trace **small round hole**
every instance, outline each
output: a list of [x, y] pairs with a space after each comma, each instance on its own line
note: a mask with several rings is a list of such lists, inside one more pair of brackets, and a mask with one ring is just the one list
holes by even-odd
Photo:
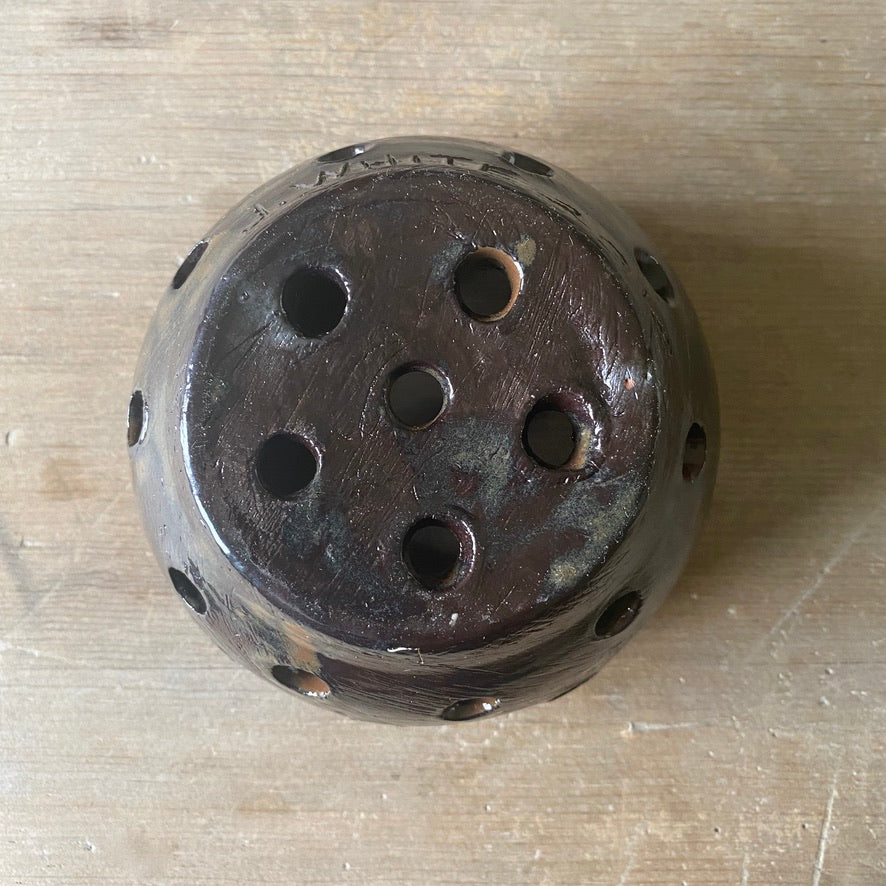
[[554, 403], [543, 399], [534, 407], [527, 417], [523, 434], [523, 445], [528, 454], [542, 466], [553, 469], [566, 467], [575, 455], [578, 436], [576, 425], [572, 418]]
[[612, 637], [622, 632], [634, 621], [640, 610], [643, 600], [638, 592], [629, 592], [619, 597], [608, 605], [595, 624], [595, 633], [597, 637], [602, 638]]
[[522, 170], [538, 175], [547, 177], [551, 177], [554, 173], [552, 168], [543, 162], [532, 157], [518, 152], [508, 152], [503, 155], [503, 159], [511, 165]]
[[141, 441], [144, 429], [145, 407], [143, 395], [141, 391], [137, 390], [132, 394], [128, 409], [127, 430], [127, 438], [128, 446], [132, 447]]
[[271, 672], [273, 677], [278, 683], [307, 697], [323, 699], [331, 695], [332, 690], [329, 684], [317, 675], [308, 671], [285, 665], [275, 665]]
[[412, 429], [424, 428], [434, 422], [442, 413], [446, 404], [446, 392], [440, 379], [434, 372], [422, 367], [412, 366], [399, 369], [392, 375], [388, 390], [388, 407], [394, 418], [405, 427]]
[[418, 520], [408, 531], [403, 542], [403, 558], [412, 575], [427, 589], [434, 590], [446, 587], [453, 583], [458, 574], [462, 559], [462, 542], [455, 528], [447, 522], [433, 518]]
[[635, 251], [635, 259], [642, 273], [651, 287], [664, 301], [671, 302], [674, 298], [674, 292], [670, 281], [665, 271], [659, 262], [651, 254], [638, 247]]
[[481, 247], [464, 257], [455, 269], [455, 291], [462, 309], [474, 319], [485, 322], [497, 321], [512, 308], [520, 289], [521, 281], [521, 271], [514, 259], [502, 251], [491, 247]]
[[491, 696], [461, 700], [451, 705], [442, 713], [442, 719], [452, 721], [464, 721], [479, 718], [492, 713], [502, 705], [499, 698]]
[[328, 272], [312, 268], [303, 268], [294, 272], [287, 280], [283, 289], [281, 301], [286, 318], [300, 335], [310, 338], [318, 338], [332, 331], [342, 321], [347, 305], [347, 293], [342, 283]]
[[180, 266], [173, 278], [172, 283], [172, 289], [177, 290], [181, 288], [190, 276], [208, 246], [208, 241], [201, 241], [196, 244]]
[[280, 432], [268, 438], [261, 446], [258, 453], [256, 467], [259, 480], [264, 488], [277, 498], [286, 499], [307, 486], [313, 479], [317, 471], [317, 459], [311, 448], [300, 438], [285, 432]]
[[316, 158], [319, 163], [334, 163], [343, 162], [354, 158], [362, 154], [367, 150], [367, 146], [363, 144], [353, 144], [348, 146], [333, 150]]
[[704, 430], [698, 423], [692, 423], [686, 438], [684, 448], [682, 470], [683, 478], [688, 481], [694, 480], [700, 473], [704, 466], [706, 457], [706, 435]]
[[189, 606], [198, 614], [202, 615], [206, 613], [207, 609], [207, 604], [203, 595], [190, 579], [182, 572], [174, 568], [170, 568], [168, 571], [169, 576], [175, 589], [188, 606]]

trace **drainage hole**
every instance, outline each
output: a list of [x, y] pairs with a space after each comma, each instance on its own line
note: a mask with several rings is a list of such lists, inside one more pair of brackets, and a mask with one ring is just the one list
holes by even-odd
[[490, 247], [482, 247], [464, 257], [455, 269], [455, 291], [462, 309], [471, 317], [484, 323], [500, 319], [512, 308], [520, 289], [521, 271], [515, 260], [501, 250]]
[[527, 417], [523, 433], [523, 445], [528, 454], [537, 462], [545, 467], [554, 469], [566, 466], [572, 461], [575, 454], [578, 437], [578, 430], [572, 417], [549, 400], [541, 400], [531, 411]]
[[538, 175], [547, 177], [551, 177], [554, 173], [552, 168], [543, 162], [532, 157], [518, 152], [506, 152], [503, 156], [504, 160], [511, 165], [522, 170]]
[[271, 495], [285, 500], [307, 486], [313, 479], [317, 471], [317, 459], [315, 453], [300, 437], [284, 432], [280, 432], [273, 435], [263, 442], [259, 449], [256, 462], [256, 471], [261, 484]]
[[323, 699], [331, 695], [332, 690], [329, 684], [317, 675], [305, 670], [285, 665], [277, 665], [273, 667], [271, 671], [272, 676], [278, 683], [307, 697]]
[[501, 703], [499, 698], [491, 696], [461, 700], [449, 706], [441, 715], [443, 720], [458, 721], [472, 720], [490, 714], [500, 707]]
[[421, 429], [433, 423], [442, 413], [445, 407], [447, 398], [443, 383], [438, 375], [429, 369], [417, 366], [407, 366], [397, 370], [392, 374], [387, 393], [388, 408], [395, 419], [402, 425], [411, 429]]
[[329, 272], [313, 268], [301, 268], [293, 273], [284, 284], [281, 300], [282, 309], [288, 321], [299, 334], [308, 338], [318, 338], [330, 332], [338, 326], [345, 313], [348, 297], [343, 283]]
[[137, 390], [132, 394], [128, 409], [127, 432], [127, 438], [128, 446], [132, 447], [139, 443], [142, 438], [144, 428], [145, 408], [143, 395], [141, 391]]
[[706, 454], [706, 435], [704, 429], [697, 423], [692, 423], [686, 438], [684, 448], [682, 470], [683, 478], [688, 481], [694, 480], [700, 473], [705, 464]]
[[194, 247], [182, 263], [174, 276], [171, 284], [173, 290], [177, 290], [181, 288], [193, 271], [208, 246], [208, 241], [200, 241]]
[[597, 620], [594, 631], [597, 637], [602, 638], [612, 637], [622, 632], [634, 621], [640, 610], [642, 603], [642, 599], [639, 593], [631, 591], [622, 595], [609, 604]]
[[636, 248], [634, 252], [636, 262], [651, 288], [666, 302], [671, 302], [675, 299], [672, 285], [665, 271], [657, 259], [641, 248]]
[[187, 605], [199, 615], [205, 614], [207, 610], [207, 603], [205, 598], [201, 592], [187, 576], [182, 572], [174, 568], [169, 568], [168, 573], [174, 588]]
[[347, 146], [331, 151], [316, 158], [316, 161], [322, 163], [334, 163], [343, 162], [354, 158], [364, 153], [367, 149], [366, 145], [358, 143]]
[[459, 572], [462, 559], [462, 542], [457, 531], [450, 523], [434, 518], [425, 518], [414, 523], [405, 536], [403, 544], [403, 558], [411, 574], [427, 589], [434, 590], [446, 587], [454, 582]]

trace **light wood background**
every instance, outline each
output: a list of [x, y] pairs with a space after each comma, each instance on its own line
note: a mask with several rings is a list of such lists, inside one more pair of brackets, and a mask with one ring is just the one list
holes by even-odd
[[[807, 885], [886, 884], [886, 364], [886, 180], [884, 12], [881, 2], [533, 2], [288, 2], [0, 2], [0, 884], [545, 884]], [[686, 573], [660, 614], [594, 681], [557, 702], [477, 724], [402, 729], [349, 722], [289, 697], [228, 661], [194, 625], [151, 557], [135, 511], [125, 444], [125, 414], [136, 355], [157, 299], [190, 246], [237, 198], [303, 158], [359, 139], [409, 133], [453, 134], [495, 141], [548, 158], [585, 178], [633, 212], [677, 270], [698, 308], [719, 371], [724, 435], [721, 475], [712, 513]]]

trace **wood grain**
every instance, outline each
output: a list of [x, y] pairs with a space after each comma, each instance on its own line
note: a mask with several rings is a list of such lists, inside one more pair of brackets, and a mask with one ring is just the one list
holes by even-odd
[[[886, 505], [884, 348], [886, 83], [882, 5], [876, 2], [670, 3], [413, 3], [55, 2], [23, 4], [5, 0], [0, 31], [0, 730], [0, 884], [538, 883], [840, 886], [886, 883]], [[188, 248], [238, 197], [300, 159], [356, 140], [402, 133], [443, 133], [511, 144], [573, 170], [635, 214], [679, 272], [701, 316], [720, 376], [724, 447], [715, 507], [686, 574], [660, 614], [595, 680], [560, 701], [485, 723], [402, 729], [345, 721], [293, 700], [232, 664], [194, 627], [148, 553], [130, 489], [124, 422], [135, 358], [155, 303]]]

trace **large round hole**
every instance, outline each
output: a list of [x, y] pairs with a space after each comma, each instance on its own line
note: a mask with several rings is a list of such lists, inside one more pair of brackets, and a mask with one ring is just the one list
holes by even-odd
[[313, 479], [317, 471], [317, 459], [311, 448], [300, 438], [284, 431], [273, 435], [263, 442], [258, 452], [256, 467], [259, 480], [264, 488], [275, 497], [283, 499], [288, 498], [307, 486]]
[[622, 595], [609, 604], [598, 619], [595, 625], [595, 634], [600, 638], [606, 638], [614, 636], [622, 632], [634, 621], [640, 610], [642, 603], [642, 599], [639, 593], [631, 591]]
[[553, 176], [553, 169], [545, 163], [530, 156], [521, 153], [508, 151], [503, 155], [503, 159], [511, 165], [522, 170], [538, 175], [548, 177]]
[[407, 428], [419, 429], [427, 426], [436, 420], [442, 413], [446, 404], [446, 393], [443, 384], [437, 374], [428, 369], [417, 366], [410, 366], [399, 369], [392, 374], [388, 389], [388, 406], [391, 413], [398, 422]]
[[347, 305], [347, 293], [341, 281], [328, 272], [312, 268], [303, 268], [294, 272], [287, 280], [283, 289], [281, 301], [284, 313], [290, 323], [300, 335], [310, 338], [317, 338], [330, 332], [342, 321]]
[[177, 290], [182, 287], [193, 271], [208, 246], [208, 241], [200, 241], [194, 247], [182, 263], [174, 276], [171, 284], [173, 289]]
[[530, 412], [525, 422], [523, 436], [523, 445], [529, 455], [542, 466], [553, 469], [565, 467], [574, 459], [578, 438], [578, 430], [572, 417], [551, 401], [542, 399]]
[[455, 269], [455, 291], [461, 307], [471, 317], [484, 323], [500, 319], [512, 308], [520, 289], [521, 281], [521, 271], [515, 260], [501, 250], [490, 247], [481, 247], [464, 257]]
[[198, 614], [202, 615], [206, 613], [207, 609], [207, 604], [205, 598], [201, 592], [187, 576], [182, 572], [174, 568], [169, 568], [168, 574], [175, 589], [188, 606], [189, 606]]
[[142, 438], [144, 429], [145, 407], [143, 395], [141, 391], [137, 390], [132, 394], [128, 409], [127, 432], [127, 438], [128, 446], [132, 447], [139, 443]]
[[271, 672], [273, 677], [278, 683], [307, 697], [323, 699], [331, 695], [332, 690], [329, 684], [317, 675], [305, 670], [285, 665], [275, 665]]
[[346, 161], [354, 158], [364, 153], [367, 149], [366, 145], [357, 143], [350, 145], [331, 151], [316, 158], [319, 163], [337, 163]]
[[458, 575], [462, 559], [462, 542], [455, 528], [447, 522], [434, 518], [425, 518], [415, 523], [406, 534], [403, 544], [403, 558], [412, 575], [426, 588], [433, 590], [446, 587], [452, 584]]
[[458, 721], [472, 720], [490, 714], [500, 707], [501, 703], [499, 698], [491, 696], [466, 699], [458, 701], [449, 706], [441, 715], [443, 720]]
[[684, 447], [682, 470], [684, 479], [690, 481], [695, 479], [700, 473], [705, 464], [706, 454], [706, 435], [704, 430], [698, 423], [693, 423], [688, 431]]
[[674, 298], [674, 291], [667, 274], [657, 259], [641, 248], [636, 248], [635, 253], [635, 259], [642, 273], [651, 287], [664, 301], [671, 302]]

